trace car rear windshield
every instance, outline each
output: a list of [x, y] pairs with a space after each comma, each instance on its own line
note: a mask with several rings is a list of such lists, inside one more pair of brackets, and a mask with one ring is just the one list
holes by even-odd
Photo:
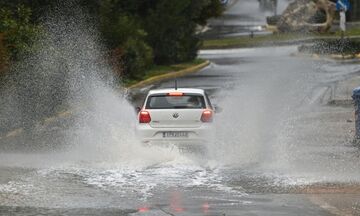
[[147, 101], [146, 108], [147, 109], [202, 109], [206, 108], [206, 106], [204, 98], [202, 95], [190, 95], [176, 96], [160, 95], [156, 95], [154, 96], [150, 96]]

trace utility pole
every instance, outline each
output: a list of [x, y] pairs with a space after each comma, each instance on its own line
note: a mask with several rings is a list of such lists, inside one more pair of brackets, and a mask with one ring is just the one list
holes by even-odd
[[350, 8], [350, 4], [349, 0], [338, 0], [336, 4], [336, 8], [338, 12], [339, 10], [340, 16], [340, 25], [341, 35], [341, 39], [344, 39], [344, 37], [346, 29], [346, 13], [349, 9]]

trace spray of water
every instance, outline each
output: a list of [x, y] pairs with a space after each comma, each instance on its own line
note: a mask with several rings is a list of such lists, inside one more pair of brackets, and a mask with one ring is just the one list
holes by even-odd
[[[314, 182], [333, 181], [349, 182], [358, 179], [359, 175], [355, 170], [358, 166], [357, 149], [350, 146], [352, 124], [347, 124], [346, 119], [354, 118], [350, 108], [328, 106], [328, 99], [331, 95], [331, 88], [336, 80], [341, 80], [359, 70], [359, 66], [291, 57], [291, 53], [296, 51], [296, 47], [266, 48], [203, 51], [202, 57], [209, 58], [215, 63], [214, 70], [224, 71], [228, 83], [225, 89], [216, 96], [222, 100], [217, 103], [223, 108], [223, 112], [218, 114], [216, 119], [217, 129], [217, 141], [210, 147], [216, 160], [241, 172], [251, 172], [256, 176], [269, 174], [270, 178], [285, 179], [287, 184], [310, 184]], [[206, 72], [211, 74], [211, 68]]]
[[[43, 149], [52, 151], [63, 156], [52, 157], [62, 161], [113, 162], [124, 165], [128, 163], [137, 163], [146, 166], [173, 159], [177, 153], [168, 150], [155, 148], [145, 148], [140, 145], [134, 133], [136, 118], [135, 111], [125, 98], [125, 94], [120, 85], [120, 80], [116, 79], [107, 59], [107, 52], [101, 42], [101, 37], [96, 28], [96, 23], [77, 4], [67, 1], [44, 17], [43, 26], [44, 36], [40, 38], [36, 45], [36, 50], [33, 54], [26, 57], [12, 68], [13, 74], [9, 79], [11, 84], [7, 92], [10, 96], [3, 103], [8, 105], [6, 109], [2, 108], [2, 115], [11, 109], [12, 113], [8, 121], [13, 129], [19, 127], [24, 129], [23, 138], [15, 140], [20, 150], [26, 149], [32, 151]], [[43, 120], [50, 117], [55, 119], [56, 128], [50, 129], [42, 124]], [[58, 113], [65, 112], [70, 114], [65, 120], [60, 118]], [[43, 160], [48, 160], [49, 156], [44, 156]], [[23, 156], [20, 161], [25, 161]], [[27, 157], [31, 160], [35, 157]]]
[[[216, 159], [226, 164], [245, 166], [253, 166], [258, 167], [262, 165], [271, 163], [275, 160], [279, 159], [280, 153], [278, 146], [280, 137], [286, 135], [283, 132], [284, 125], [288, 118], [296, 113], [295, 108], [301, 101], [303, 97], [298, 89], [307, 88], [306, 85], [296, 81], [307, 74], [303, 74], [290, 73], [279, 66], [277, 62], [267, 56], [278, 51], [277, 55], [284, 57], [291, 53], [291, 49], [282, 48], [278, 49], [270, 48], [272, 49], [252, 50], [229, 50], [221, 53], [222, 58], [246, 58], [255, 54], [257, 59], [261, 59], [262, 64], [249, 64], [245, 61], [240, 68], [217, 65], [217, 67], [228, 67], [221, 69], [231, 74], [234, 86], [228, 90], [224, 90], [219, 98], [224, 98], [219, 102], [224, 111], [217, 115], [216, 122], [217, 134], [215, 144], [210, 147]], [[291, 90], [291, 85], [298, 87]], [[219, 60], [214, 59], [215, 63]]]
[[[202, 166], [197, 158], [181, 154], [176, 149], [155, 147], [142, 147], [134, 133], [136, 118], [134, 109], [125, 98], [125, 94], [119, 86], [119, 80], [114, 78], [111, 66], [107, 62], [106, 52], [93, 22], [77, 5], [67, 2], [62, 5], [60, 11], [54, 11], [44, 19], [43, 25], [45, 36], [39, 40], [36, 52], [22, 61], [13, 68], [16, 74], [12, 79], [13, 98], [15, 106], [12, 122], [17, 121], [22, 128], [26, 128], [26, 137], [17, 144], [19, 148], [16, 153], [1, 153], [0, 164], [11, 167], [19, 167], [36, 171], [15, 184], [11, 182], [0, 186], [0, 192], [23, 194], [37, 194], [37, 200], [26, 200], [27, 205], [64, 206], [68, 207], [89, 206], [88, 202], [66, 198], [62, 200], [57, 197], [64, 197], [64, 191], [60, 189], [63, 179], [73, 183], [74, 178], [82, 183], [79, 187], [87, 185], [121, 198], [125, 204], [128, 200], [146, 199], [152, 196], [154, 188], [187, 187], [202, 185], [221, 191], [233, 191], [222, 183], [221, 173], [216, 166]], [[55, 126], [43, 125], [42, 118], [56, 119], [50, 123]], [[60, 117], [56, 113], [65, 111], [70, 114], [65, 117]], [[100, 200], [96, 199], [93, 205], [99, 205]], [[56, 197], [55, 201], [50, 197]]]

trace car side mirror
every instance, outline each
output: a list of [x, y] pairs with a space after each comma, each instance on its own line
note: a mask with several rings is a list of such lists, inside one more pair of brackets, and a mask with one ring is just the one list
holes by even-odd
[[222, 108], [216, 105], [214, 105], [214, 112], [216, 113], [220, 113], [224, 110]]
[[141, 107], [136, 107], [135, 109], [137, 114], [138, 113], [141, 111]]

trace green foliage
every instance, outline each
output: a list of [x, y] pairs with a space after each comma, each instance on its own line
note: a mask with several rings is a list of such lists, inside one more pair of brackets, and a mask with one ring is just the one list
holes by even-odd
[[128, 79], [138, 79], [145, 75], [146, 71], [155, 64], [161, 64], [165, 65], [194, 60], [201, 43], [196, 33], [196, 25], [205, 25], [209, 18], [221, 15], [223, 8], [218, 0], [102, 0], [66, 0], [62, 1], [46, 0], [13, 0], [11, 1], [0, 1], [0, 33], [3, 37], [3, 46], [6, 50], [0, 52], [9, 55], [11, 59], [18, 59], [21, 55], [30, 51], [33, 43], [41, 31], [39, 25], [42, 16], [52, 10], [58, 10], [69, 2], [83, 6], [92, 18], [97, 21], [97, 25], [108, 48], [114, 53], [111, 60], [117, 65], [123, 65], [118, 71]]
[[[200, 46], [200, 40], [196, 34], [196, 29], [197, 25], [205, 25], [208, 18], [221, 15], [223, 8], [218, 0], [174, 0], [170, 1], [166, 0], [103, 0], [94, 5], [90, 5], [92, 12], [98, 8], [98, 14], [100, 22], [101, 30], [109, 47], [114, 48], [123, 48], [128, 42], [129, 38], [139, 41], [139, 44], [148, 45], [151, 47], [155, 64], [172, 64], [192, 60], [197, 57], [197, 52]], [[139, 71], [128, 68], [137, 68], [137, 66], [132, 66], [126, 65], [127, 74], [131, 74], [131, 71]], [[134, 49], [127, 51], [125, 46], [125, 53], [133, 57]], [[126, 64], [134, 61], [126, 60]], [[140, 75], [138, 74], [133, 77]]]
[[145, 31], [141, 29], [139, 25], [134, 18], [124, 15], [118, 15], [120, 16], [116, 17], [112, 20], [113, 19], [104, 18], [101, 22], [101, 31], [107, 44], [110, 48], [114, 48], [119, 46], [123, 46], [127, 41], [130, 37], [131, 38], [139, 40], [143, 40], [144, 36], [146, 35]]
[[205, 25], [208, 19], [212, 17], [217, 17], [221, 16], [224, 10], [224, 8], [221, 4], [219, 0], [197, 0], [198, 4], [200, 4], [199, 12], [195, 18], [195, 22], [201, 25]]
[[0, 78], [1, 76], [4, 72], [6, 70], [3, 70], [7, 67], [8, 61], [8, 55], [4, 46], [3, 40], [3, 36], [4, 35], [0, 34]]
[[136, 80], [140, 79], [144, 76], [147, 69], [152, 65], [153, 61], [153, 56], [152, 49], [143, 41], [139, 40], [129, 39], [125, 45], [124, 48], [125, 48], [124, 59], [124, 74], [126, 78], [134, 79]]
[[192, 19], [192, 0], [181, 0], [173, 1], [161, 0], [155, 9], [151, 11], [145, 22], [145, 27], [148, 34], [147, 40], [154, 50], [155, 63], [160, 64], [170, 64], [189, 60], [195, 58], [199, 45], [199, 40], [195, 35], [196, 24]]
[[117, 0], [102, 0], [98, 6], [99, 8], [98, 15], [99, 19], [100, 29], [104, 37], [105, 42], [110, 49], [122, 50], [122, 54], [117, 56], [116, 61], [120, 63], [123, 67], [121, 70], [124, 78], [131, 79], [138, 79], [145, 74], [146, 70], [153, 64], [153, 54], [152, 49], [145, 41], [146, 34], [136, 16], [130, 14], [125, 12], [121, 5], [123, 1]]
[[0, 9], [0, 33], [3, 33], [4, 37], [4, 45], [10, 55], [10, 59], [16, 59], [22, 54], [30, 51], [33, 43], [35, 39], [40, 31], [40, 28], [36, 25], [31, 23], [31, 9], [20, 4], [15, 10], [11, 10], [7, 8]]

